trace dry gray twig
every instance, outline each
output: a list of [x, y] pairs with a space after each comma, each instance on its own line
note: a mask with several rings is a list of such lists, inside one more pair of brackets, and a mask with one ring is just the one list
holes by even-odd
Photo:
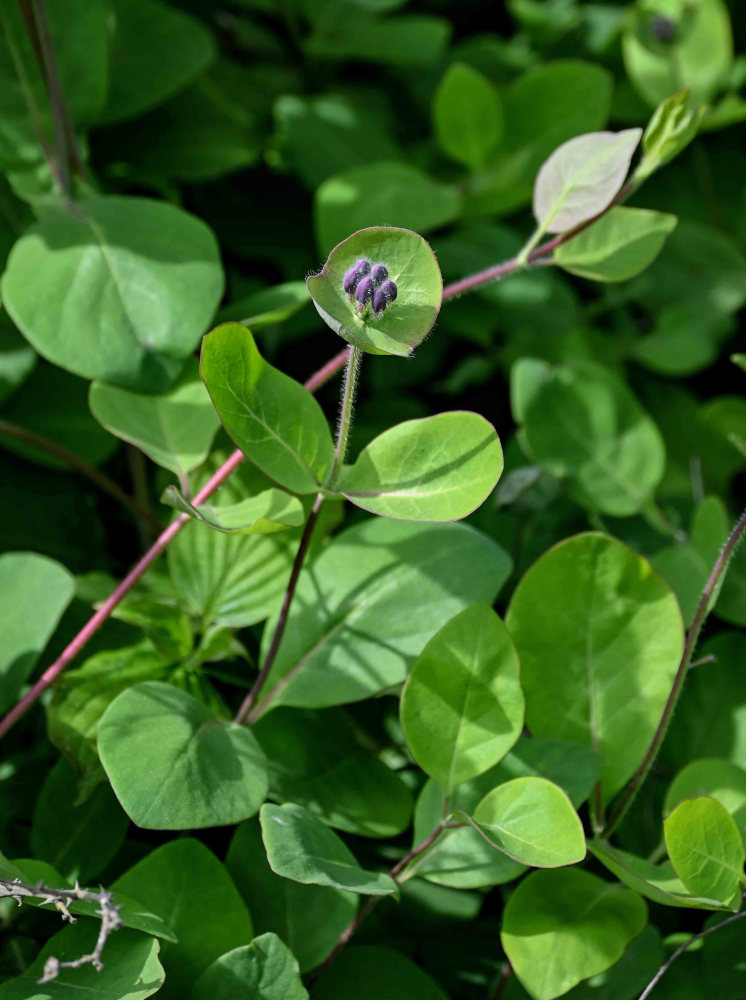
[[46, 886], [41, 881], [33, 885], [24, 884], [20, 879], [8, 880], [0, 878], [0, 898], [7, 897], [14, 898], [20, 907], [24, 898], [33, 898], [41, 900], [40, 905], [54, 905], [61, 914], [64, 921], [74, 923], [77, 919], [69, 912], [69, 905], [76, 901], [86, 901], [96, 903], [100, 906], [95, 912], [101, 919], [98, 936], [93, 951], [74, 960], [63, 962], [51, 955], [45, 962], [43, 974], [38, 983], [43, 984], [55, 979], [62, 968], [78, 968], [86, 964], [90, 964], [100, 971], [103, 967], [101, 956], [109, 935], [123, 925], [112, 893], [101, 887], [98, 892], [82, 889], [76, 880], [73, 889], [57, 889]]

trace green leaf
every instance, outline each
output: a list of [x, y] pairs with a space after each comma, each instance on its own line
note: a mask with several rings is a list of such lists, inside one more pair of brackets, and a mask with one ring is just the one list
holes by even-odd
[[726, 760], [714, 758], [707, 758], [692, 761], [679, 772], [669, 786], [665, 797], [663, 809], [664, 814], [669, 814], [683, 800], [700, 796], [709, 796], [718, 801], [735, 820], [736, 824], [746, 838], [746, 770]]
[[565, 481], [569, 492], [576, 501], [592, 510], [618, 517], [629, 516], [637, 512], [648, 502], [664, 471], [665, 451], [661, 434], [624, 383], [605, 367], [584, 361], [552, 366], [546, 362], [523, 358], [514, 366], [511, 383], [511, 400], [515, 418], [521, 425], [521, 441], [531, 458]]
[[566, 271], [593, 280], [612, 282], [628, 280], [647, 268], [661, 250], [668, 236], [674, 229], [678, 220], [674, 215], [637, 208], [615, 207], [591, 226], [559, 247], [554, 254], [554, 261]]
[[184, 359], [194, 350], [218, 303], [223, 289], [223, 276], [214, 235], [200, 220], [167, 203], [143, 198], [109, 196], [87, 198], [76, 203], [76, 211], [51, 206], [12, 249], [2, 283], [3, 302], [17, 326], [42, 356], [73, 373], [144, 391], [163, 391], [174, 380]]
[[201, 374], [214, 405], [226, 430], [241, 450], [264, 472], [282, 486], [296, 493], [316, 493], [325, 479], [333, 460], [334, 447], [328, 425], [321, 408], [312, 395], [298, 383], [266, 362], [261, 356], [250, 331], [238, 323], [226, 323], [213, 330], [203, 341], [201, 360]]
[[696, 109], [690, 107], [690, 91], [682, 90], [662, 101], [655, 110], [645, 130], [642, 140], [643, 156], [634, 174], [634, 180], [639, 183], [645, 180], [655, 171], [679, 155], [693, 139], [697, 133], [706, 110], [704, 106]]
[[112, 434], [138, 447], [157, 464], [175, 473], [182, 479], [206, 460], [220, 422], [199, 377], [196, 364], [190, 359], [188, 366], [172, 389], [159, 395], [145, 395], [97, 382], [91, 385], [89, 399], [90, 409], [97, 421]]
[[253, 1000], [308, 1000], [308, 994], [301, 982], [297, 961], [285, 944], [274, 934], [268, 933], [255, 938], [251, 944], [236, 948], [217, 959], [200, 976], [189, 994], [190, 1000], [233, 1000], [242, 993], [248, 991]]
[[611, 74], [599, 64], [568, 59], [532, 66], [502, 92], [505, 124], [503, 139], [496, 152], [494, 162], [466, 192], [465, 211], [469, 216], [508, 212], [531, 202], [532, 178], [543, 162], [560, 144], [578, 135], [603, 128], [609, 114], [613, 82]]
[[484, 166], [500, 140], [503, 130], [503, 111], [499, 94], [487, 78], [471, 67], [462, 63], [454, 63], [440, 81], [433, 99], [433, 115], [436, 138], [441, 149], [452, 158], [475, 171]]
[[620, 959], [630, 941], [638, 935], [646, 924], [647, 910], [645, 902], [628, 889], [613, 886], [586, 872], [578, 870], [535, 872], [521, 882], [509, 899], [504, 912], [501, 941], [517, 977], [536, 1000], [553, 1000], [581, 981], [604, 971]]
[[350, 169], [327, 179], [317, 189], [314, 199], [314, 227], [318, 246], [322, 252], [329, 252], [352, 232], [368, 227], [379, 227], [384, 223], [422, 233], [444, 226], [458, 218], [461, 211], [462, 197], [457, 188], [433, 179], [414, 166], [402, 162], [391, 161], [372, 163]]
[[676, 873], [691, 893], [739, 908], [741, 899], [740, 884], [744, 877], [744, 864], [746, 852], [742, 835], [732, 816], [720, 802], [710, 796], [699, 796], [679, 803], [663, 822], [666, 847]]
[[381, 113], [372, 115], [365, 97], [357, 102], [349, 93], [339, 94], [317, 94], [307, 97], [295, 94], [284, 94], [275, 101], [273, 111], [276, 127], [276, 141], [283, 158], [310, 189], [314, 190], [328, 177], [346, 170], [380, 160], [396, 160], [398, 152], [390, 133], [389, 122]]
[[493, 610], [484, 603], [466, 609], [448, 622], [428, 643], [413, 667], [401, 698], [401, 724], [409, 747], [417, 763], [450, 794], [455, 786], [487, 770], [505, 756], [519, 736], [523, 725], [524, 701], [519, 680], [519, 662], [513, 643], [505, 627]]
[[407, 957], [395, 950], [377, 947], [355, 945], [344, 949], [334, 963], [314, 987], [312, 1000], [346, 1000], [358, 996], [370, 1000], [446, 1000], [446, 995], [435, 982]]
[[271, 932], [277, 934], [291, 950], [297, 959], [302, 973], [315, 968], [327, 957], [357, 912], [358, 897], [346, 891], [313, 885], [306, 885], [275, 875], [268, 864], [257, 818], [240, 825], [232, 838], [226, 861], [227, 867], [244, 898], [252, 905], [256, 933]]
[[195, 839], [183, 838], [169, 841], [147, 854], [114, 883], [111, 891], [135, 895], [165, 922], [175, 935], [176, 941], [162, 943], [161, 957], [167, 978], [166, 984], [161, 993], [163, 1000], [184, 1000], [197, 977], [222, 954], [251, 940], [253, 933], [250, 915], [238, 892], [223, 866], [211, 851]]
[[674, 304], [659, 311], [650, 332], [634, 341], [631, 353], [635, 360], [654, 372], [669, 376], [689, 375], [708, 367], [716, 361], [723, 341], [733, 334], [734, 328], [732, 317], [713, 310], [705, 303], [692, 303]]
[[[10, 0], [4, 0], [0, 7], [0, 162], [2, 169], [32, 165], [43, 160], [44, 154], [37, 129], [41, 129], [48, 137], [52, 134], [53, 117], [44, 77], [21, 8]], [[56, 71], [67, 108], [76, 123], [89, 123], [99, 111], [106, 97], [108, 64], [107, 37], [107, 4], [102, 0], [49, 0], [44, 6], [49, 32], [49, 43], [54, 53]]]
[[638, 997], [666, 960], [660, 933], [652, 924], [648, 924], [640, 935], [633, 940], [626, 949], [621, 959], [605, 971], [578, 984], [567, 996], [567, 1000], [631, 1000]]
[[159, 943], [153, 938], [126, 928], [120, 930], [107, 941], [103, 956], [103, 968], [99, 971], [89, 964], [76, 969], [62, 969], [54, 980], [41, 986], [37, 984], [43, 973], [46, 959], [53, 956], [61, 961], [72, 961], [92, 951], [98, 934], [98, 925], [93, 921], [86, 920], [64, 929], [50, 939], [34, 962], [17, 978], [5, 982], [0, 988], [0, 1000], [67, 1000], [76, 994], [94, 1000], [144, 1000], [159, 991], [164, 982], [164, 971], [158, 959]]
[[172, 662], [184, 659], [192, 652], [194, 644], [194, 636], [192, 623], [188, 615], [178, 606], [148, 597], [130, 594], [120, 602], [111, 613], [112, 617], [142, 629], [146, 637], [161, 654]]
[[613, 874], [626, 885], [637, 893], [653, 902], [666, 906], [682, 908], [693, 908], [709, 910], [720, 910], [724, 908], [721, 904], [715, 901], [690, 894], [675, 872], [669, 860], [658, 865], [612, 846], [602, 841], [595, 840], [588, 843], [589, 851]]
[[112, 8], [110, 48], [110, 85], [106, 105], [101, 116], [102, 121], [109, 124], [133, 117], [164, 100], [185, 86], [206, 67], [215, 55], [214, 41], [202, 23], [170, 5], [150, 0], [111, 0]]
[[90, 776], [99, 781], [101, 775], [96, 743], [98, 723], [105, 710], [117, 695], [132, 685], [143, 681], [164, 679], [172, 672], [171, 661], [156, 650], [150, 642], [142, 642], [133, 646], [103, 651], [87, 659], [81, 667], [63, 672], [54, 686], [52, 699], [47, 709], [47, 723], [49, 739], [83, 774], [84, 779]]
[[[25, 382], [21, 391], [17, 391], [3, 410], [1, 419], [36, 434], [67, 449], [89, 464], [97, 465], [109, 458], [116, 449], [117, 443], [91, 417], [87, 402], [88, 386], [86, 382], [46, 363], [38, 364]], [[3, 435], [1, 446], [39, 464], [67, 471], [71, 468], [67, 462], [29, 443]]]
[[3, 404], [27, 378], [33, 370], [37, 362], [37, 356], [33, 349], [22, 337], [12, 324], [4, 313], [0, 313], [0, 403]]
[[491, 844], [521, 864], [543, 868], [551, 868], [580, 863], [586, 856], [586, 847], [582, 824], [565, 792], [552, 782], [540, 777], [522, 777], [506, 782], [489, 792], [477, 806], [473, 814], [473, 822]]
[[617, 133], [607, 132], [593, 132], [578, 136], [562, 144], [541, 167], [535, 182], [533, 200], [533, 211], [541, 232], [561, 233], [593, 217], [607, 207], [621, 188], [627, 173], [632, 156], [640, 140], [642, 129], [634, 128]]
[[168, 486], [161, 497], [162, 502], [218, 531], [236, 534], [270, 534], [290, 528], [301, 527], [305, 521], [304, 509], [298, 498], [277, 489], [270, 489], [232, 505], [216, 507], [209, 504], [193, 505], [173, 486]]
[[129, 822], [108, 785], [100, 783], [83, 803], [76, 803], [77, 775], [64, 759], [60, 759], [49, 772], [36, 801], [31, 832], [31, 847], [35, 857], [48, 862], [68, 881], [79, 880], [81, 884], [88, 884], [115, 857], [124, 840]]
[[[408, 668], [442, 624], [469, 605], [481, 601], [491, 603], [510, 572], [510, 559], [492, 540], [464, 525], [424, 526], [384, 519], [371, 519], [336, 536], [300, 578], [282, 643], [267, 682], [265, 700], [275, 706], [321, 707], [364, 699], [404, 680]], [[264, 632], [262, 652], [266, 652], [275, 624], [270, 622]], [[380, 634], [387, 636], [385, 645], [380, 644]]]
[[477, 413], [458, 411], [400, 423], [376, 437], [361, 453], [352, 465], [344, 467], [333, 486], [355, 505], [378, 515], [413, 521], [450, 521], [466, 517], [482, 504], [495, 487], [503, 468], [502, 447], [493, 426]]
[[343, 9], [332, 5], [319, 8], [327, 13], [324, 29], [313, 33], [305, 44], [307, 54], [324, 59], [357, 59], [403, 67], [427, 67], [440, 62], [444, 57], [451, 30], [451, 24], [446, 19], [422, 15], [401, 16], [385, 19], [372, 17], [365, 11], [354, 12], [347, 3]]
[[[319, 314], [328, 326], [347, 341], [369, 353], [408, 356], [430, 331], [438, 315], [442, 294], [442, 279], [436, 258], [426, 241], [416, 233], [406, 229], [379, 226], [354, 233], [333, 249], [320, 273], [307, 279], [308, 289]], [[397, 299], [377, 319], [367, 313], [361, 314], [343, 290], [344, 274], [361, 258], [385, 264], [398, 289]]]
[[30, 552], [17, 552], [0, 555], [0, 631], [3, 637], [0, 653], [0, 711], [4, 713], [15, 700], [73, 596], [74, 590], [73, 579], [64, 567], [50, 559]]
[[[98, 725], [98, 746], [100, 757], [116, 795], [126, 812], [137, 825], [147, 829], [195, 829], [236, 823], [254, 814], [266, 797], [268, 782], [264, 754], [248, 728], [216, 720], [201, 702], [170, 686], [159, 682], [146, 682], [127, 689], [107, 708]], [[149, 761], [146, 769], [138, 766], [144, 757]]]
[[532, 734], [578, 741], [597, 748], [603, 759], [602, 785], [606, 799], [623, 786], [639, 764], [656, 729], [682, 654], [684, 635], [682, 616], [673, 593], [646, 561], [616, 539], [594, 532], [567, 539], [542, 556], [521, 580], [513, 596], [506, 619], [521, 662], [521, 677], [526, 700], [526, 722]]
[[[734, 625], [746, 626], [746, 548], [740, 544], [735, 550], [728, 564], [726, 575], [715, 606], [715, 612], [718, 618]], [[736, 429], [732, 425], [728, 429], [731, 433]], [[736, 431], [736, 439], [741, 440], [739, 436]]]
[[[216, 531], [204, 524], [196, 523], [179, 534], [169, 547], [167, 555], [171, 577], [192, 611], [207, 622], [236, 627], [251, 625], [266, 619], [279, 604], [291, 569], [296, 542], [295, 535], [283, 532], [270, 535], [245, 535]], [[221, 499], [243, 499], [235, 484], [229, 481], [221, 490]], [[213, 506], [217, 515], [222, 509], [222, 503]]]
[[256, 80], [250, 68], [221, 57], [184, 89], [134, 122], [117, 126], [115, 143], [119, 149], [124, 150], [127, 162], [133, 165], [133, 173], [150, 178], [173, 178], [194, 183], [211, 181], [233, 172], [254, 166], [262, 151], [264, 124], [249, 94], [256, 88]]
[[398, 886], [388, 874], [363, 870], [339, 837], [309, 811], [291, 803], [280, 806], [266, 803], [260, 811], [263, 838], [270, 866], [275, 873], [285, 878], [303, 883], [325, 886], [362, 894], [385, 895], [398, 893]]
[[308, 290], [304, 281], [291, 281], [259, 291], [229, 304], [218, 313], [216, 320], [220, 324], [231, 321], [239, 322], [253, 330], [261, 329], [266, 326], [284, 322], [309, 303]]
[[[692, 3], [676, 0], [663, 3], [659, 0], [639, 7], [622, 39], [622, 49], [626, 71], [632, 85], [640, 96], [653, 106], [684, 87], [689, 89], [696, 104], [710, 100], [725, 81], [733, 60], [733, 42], [728, 10], [722, 0], [696, 0]], [[657, 43], [652, 33], [652, 21], [657, 14], [672, 18], [675, 25], [674, 37], [670, 43]]]
[[705, 497], [694, 512], [687, 540], [684, 544], [673, 545], [660, 550], [651, 560], [652, 565], [669, 583], [678, 597], [687, 627], [691, 624], [709, 575], [727, 538], [729, 527], [727, 513], [722, 502], [715, 496]]
[[366, 837], [391, 837], [402, 833], [410, 823], [412, 809], [412, 796], [402, 779], [381, 760], [364, 747], [353, 724], [343, 712], [337, 709], [309, 711], [281, 708], [260, 719], [252, 730], [269, 760], [270, 797], [300, 805], [317, 815], [329, 826]]

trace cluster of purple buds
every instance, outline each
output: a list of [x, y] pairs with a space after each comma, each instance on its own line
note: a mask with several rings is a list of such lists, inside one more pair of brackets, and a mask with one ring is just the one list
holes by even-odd
[[384, 311], [389, 303], [393, 302], [397, 298], [398, 290], [394, 281], [388, 279], [388, 271], [384, 264], [371, 264], [367, 259], [360, 259], [347, 271], [343, 280], [343, 288], [349, 297], [351, 301], [355, 301], [361, 314], [371, 306], [374, 318], [378, 318]]

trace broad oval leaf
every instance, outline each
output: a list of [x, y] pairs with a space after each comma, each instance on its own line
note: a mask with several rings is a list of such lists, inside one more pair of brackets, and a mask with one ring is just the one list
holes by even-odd
[[578, 136], [565, 142], [548, 158], [539, 171], [535, 182], [533, 198], [533, 211], [541, 232], [561, 233], [595, 216], [608, 206], [623, 184], [633, 154], [641, 138], [642, 129], [634, 128], [617, 133], [607, 132], [593, 132]]
[[589, 851], [614, 875], [622, 882], [641, 896], [661, 905], [680, 908], [692, 908], [710, 910], [721, 910], [726, 908], [723, 904], [691, 894], [676, 874], [669, 860], [657, 865], [645, 859], [614, 847], [603, 841], [595, 840], [588, 843]]
[[344, 468], [333, 486], [355, 505], [378, 515], [406, 520], [427, 521], [451, 521], [466, 517], [482, 504], [495, 487], [503, 468], [502, 447], [493, 426], [477, 413], [460, 411], [404, 422], [380, 434], [364, 449], [353, 464]]
[[455, 63], [450, 67], [438, 86], [433, 101], [433, 115], [436, 138], [440, 147], [447, 155], [476, 171], [484, 166], [500, 140], [503, 130], [503, 110], [499, 94], [493, 85], [482, 73], [463, 63]]
[[201, 357], [201, 374], [224, 428], [244, 454], [267, 475], [285, 488], [297, 493], [313, 493], [319, 490], [332, 464], [334, 448], [328, 424], [321, 408], [310, 392], [294, 380], [269, 364], [262, 358], [250, 331], [239, 323], [227, 323], [219, 326], [204, 338]]
[[565, 270], [573, 274], [593, 280], [612, 282], [627, 280], [643, 271], [657, 256], [678, 221], [676, 216], [646, 209], [615, 207], [588, 228], [556, 249], [553, 260]]
[[51, 938], [31, 965], [18, 977], [4, 982], [0, 987], [0, 1000], [68, 1000], [76, 994], [94, 1000], [144, 1000], [160, 990], [164, 982], [165, 974], [159, 960], [159, 942], [146, 934], [123, 927], [107, 941], [103, 959], [103, 967], [100, 971], [88, 964], [76, 969], [62, 969], [56, 979], [38, 986], [47, 958], [53, 956], [61, 961], [73, 961], [93, 950], [99, 929], [93, 920], [83, 920], [62, 930]]
[[551, 1000], [565, 993], [581, 981], [604, 971], [620, 959], [627, 946], [644, 928], [647, 918], [646, 903], [629, 889], [612, 885], [584, 871], [569, 869], [534, 872], [521, 882], [508, 900], [504, 913], [501, 937], [504, 950], [518, 978], [535, 1000]]
[[551, 868], [575, 864], [583, 860], [586, 854], [586, 845], [582, 824], [566, 793], [554, 783], [538, 776], [514, 779], [496, 787], [484, 797], [473, 812], [473, 822], [491, 844], [519, 863], [534, 867]]
[[412, 796], [401, 777], [362, 743], [355, 725], [341, 709], [308, 711], [281, 707], [259, 720], [252, 728], [269, 761], [270, 798], [283, 802], [293, 802], [320, 816], [327, 825], [355, 834], [368, 837], [391, 837], [402, 833], [408, 827], [412, 813]]
[[257, 937], [249, 944], [234, 949], [222, 955], [201, 974], [189, 993], [190, 1000], [234, 1000], [242, 994], [249, 996], [254, 1000], [308, 1000], [308, 994], [301, 982], [298, 963], [290, 949], [275, 934], [267, 933]]
[[386, 895], [398, 893], [398, 885], [388, 874], [363, 870], [340, 838], [312, 813], [295, 804], [275, 805], [267, 803], [261, 808], [260, 817], [263, 838], [270, 866], [275, 873], [285, 878], [305, 884], [315, 884], [368, 895]]
[[543, 361], [523, 357], [514, 367], [511, 379], [511, 400], [515, 417], [521, 425], [521, 443], [534, 460], [565, 481], [574, 499], [585, 507], [613, 516], [629, 516], [639, 511], [650, 499], [664, 472], [665, 446], [659, 430], [624, 383], [604, 366], [582, 361], [553, 366]]
[[[511, 563], [506, 553], [486, 536], [465, 525], [453, 524], [432, 526], [375, 518], [340, 533], [301, 574], [282, 643], [265, 687], [266, 695], [258, 708], [283, 704], [299, 707], [321, 707], [364, 699], [405, 679], [408, 668], [442, 624], [469, 605], [479, 601], [491, 603], [509, 574]], [[272, 638], [275, 622], [269, 621], [263, 637], [263, 652]], [[387, 636], [382, 646], [380, 634]]]
[[523, 724], [524, 700], [520, 685], [518, 656], [507, 630], [494, 611], [487, 604], [477, 604], [463, 611], [453, 618], [430, 640], [413, 667], [401, 698], [401, 723], [410, 751], [423, 770], [438, 781], [448, 795], [457, 785], [487, 770], [503, 758], [518, 738]]
[[134, 197], [105, 196], [83, 199], [73, 209], [51, 206], [13, 247], [2, 282], [3, 301], [14, 322], [42, 356], [76, 374], [143, 391], [163, 391], [173, 382], [187, 356], [193, 351], [213, 315], [222, 294], [223, 276], [216, 241], [210, 229], [196, 218], [166, 202]]
[[[358, 231], [334, 247], [321, 271], [307, 279], [307, 286], [319, 315], [332, 330], [350, 343], [369, 353], [408, 356], [430, 331], [438, 315], [442, 296], [442, 277], [433, 251], [422, 237], [408, 229], [379, 226]], [[360, 259], [366, 259], [372, 264], [383, 263], [397, 287], [397, 297], [378, 318], [366, 314], [362, 317], [343, 289], [344, 275]]]
[[506, 619], [521, 661], [522, 682], [526, 700], [526, 722], [533, 735], [580, 741], [597, 749], [603, 760], [602, 786], [607, 799], [625, 783], [640, 762], [655, 731], [681, 657], [684, 635], [682, 616], [673, 592], [642, 557], [614, 538], [597, 533], [585, 533], [562, 542], [543, 555], [524, 576], [513, 595]]
[[692, 761], [677, 774], [667, 790], [663, 808], [664, 815], [670, 813], [679, 803], [688, 798], [705, 795], [716, 799], [733, 817], [746, 840], [746, 770], [727, 760], [712, 758], [706, 758]]
[[201, 21], [170, 5], [153, 0], [111, 0], [110, 77], [107, 100], [101, 119], [108, 124], [131, 118], [171, 96], [204, 70], [216, 54], [214, 40]]
[[256, 933], [273, 932], [290, 948], [297, 959], [302, 973], [316, 968], [331, 952], [342, 933], [355, 916], [358, 906], [358, 898], [355, 894], [337, 889], [295, 882], [275, 874], [268, 865], [258, 817], [240, 825], [233, 836], [227, 854], [226, 865], [244, 899], [251, 904]]
[[74, 580], [62, 565], [41, 555], [29, 552], [9, 552], [0, 556], [0, 630], [2, 634], [2, 645], [0, 649], [0, 711], [4, 712], [14, 701], [74, 595]]
[[175, 486], [168, 486], [162, 496], [160, 501], [218, 531], [230, 534], [270, 534], [290, 528], [302, 527], [305, 520], [304, 509], [299, 499], [278, 489], [269, 489], [235, 504], [216, 507], [210, 504], [193, 505]]
[[416, 167], [404, 162], [389, 161], [366, 163], [330, 177], [317, 188], [314, 198], [314, 227], [320, 252], [327, 253], [350, 232], [387, 223], [420, 233], [424, 233], [455, 221], [460, 214], [462, 195], [456, 186], [435, 180]]
[[89, 399], [90, 409], [97, 421], [113, 435], [138, 447], [156, 463], [183, 478], [205, 461], [220, 423], [205, 388], [199, 378], [196, 364], [190, 359], [188, 366], [173, 388], [159, 395], [146, 395], [98, 382], [91, 384]]
[[100, 757], [116, 795], [126, 812], [137, 825], [147, 829], [196, 829], [237, 823], [253, 815], [265, 799], [268, 786], [266, 759], [255, 738], [247, 728], [215, 719], [206, 706], [189, 695], [169, 685], [153, 681], [127, 688], [107, 709], [98, 724], [98, 746]]
[[[168, 980], [161, 993], [163, 1000], [183, 1000], [197, 976], [224, 952], [246, 943], [253, 935], [252, 921], [247, 908], [223, 865], [213, 853], [198, 840], [186, 837], [172, 840], [153, 850], [126, 871], [111, 887], [116, 897], [118, 893], [127, 894], [139, 900], [162, 919], [175, 936], [169, 941], [164, 941], [161, 947], [161, 958]], [[195, 912], [199, 912], [199, 919], [195, 920]]]
[[678, 876], [689, 891], [696, 895], [733, 905], [734, 910], [739, 908], [741, 897], [740, 886], [744, 876], [744, 864], [746, 852], [742, 835], [732, 816], [720, 802], [708, 795], [681, 801], [664, 820], [665, 843], [671, 862]]

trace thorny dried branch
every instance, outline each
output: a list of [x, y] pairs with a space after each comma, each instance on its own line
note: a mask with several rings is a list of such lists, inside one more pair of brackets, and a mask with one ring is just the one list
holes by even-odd
[[41, 880], [34, 885], [26, 885], [19, 878], [12, 880], [0, 879], [0, 898], [7, 897], [14, 898], [20, 907], [24, 898], [35, 898], [41, 901], [40, 905], [54, 905], [62, 915], [64, 921], [73, 923], [77, 920], [69, 911], [69, 904], [78, 901], [96, 902], [100, 907], [94, 912], [102, 919], [96, 943], [92, 952], [81, 956], [74, 960], [63, 962], [53, 956], [46, 960], [42, 977], [37, 981], [40, 985], [54, 980], [62, 968], [78, 968], [86, 964], [90, 964], [100, 971], [103, 967], [101, 956], [109, 934], [123, 926], [119, 912], [120, 907], [114, 904], [114, 895], [101, 887], [98, 892], [82, 889], [76, 880], [73, 889], [57, 889], [45, 886]]

